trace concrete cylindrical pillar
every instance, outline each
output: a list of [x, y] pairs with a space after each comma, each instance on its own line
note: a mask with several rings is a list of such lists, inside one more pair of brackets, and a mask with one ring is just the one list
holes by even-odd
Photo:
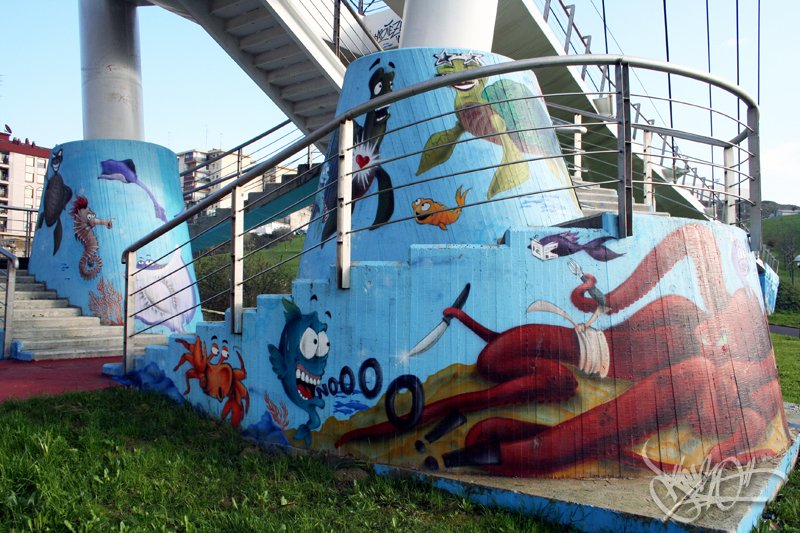
[[421, 47], [460, 47], [469, 49], [487, 51], [491, 50], [498, 4], [497, 0], [438, 0], [434, 2], [427, 0], [406, 0], [403, 12], [403, 22], [400, 43], [400, 48]]
[[82, 75], [83, 129], [85, 139], [115, 139], [144, 140], [141, 69], [136, 8], [132, 3], [120, 0], [80, 0], [81, 63]]

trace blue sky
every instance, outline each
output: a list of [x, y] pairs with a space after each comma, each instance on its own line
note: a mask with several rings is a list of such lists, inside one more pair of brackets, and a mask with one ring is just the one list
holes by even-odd
[[[284, 118], [272, 103], [200, 27], [158, 7], [139, 8], [146, 139], [178, 151], [194, 148], [230, 147], [263, 131]], [[0, 59], [0, 124], [9, 123], [17, 137], [28, 137], [44, 147], [82, 138], [78, 22], [78, 1], [61, 0], [0, 0], [0, 11], [4, 25], [4, 50]], [[761, 110], [763, 198], [800, 204], [800, 190], [795, 181], [800, 162], [800, 134], [794, 126], [794, 95], [800, 82], [796, 60], [786, 59], [793, 54], [796, 25], [800, 18], [800, 3], [795, 0], [762, 0]], [[606, 12], [610, 31], [626, 54], [665, 60], [662, 8], [661, 0], [606, 0]], [[706, 70], [705, 2], [701, 0], [667, 0], [672, 62]], [[716, 74], [736, 81], [735, 0], [710, 0], [712, 67]], [[740, 0], [741, 86], [756, 96], [756, 0]], [[603, 30], [600, 16], [601, 0], [576, 0], [576, 21], [583, 32], [593, 34], [593, 51], [603, 52]], [[674, 85], [674, 97], [696, 100], [697, 94], [681, 94], [681, 84]], [[609, 51], [616, 54], [620, 49], [610, 36]]]

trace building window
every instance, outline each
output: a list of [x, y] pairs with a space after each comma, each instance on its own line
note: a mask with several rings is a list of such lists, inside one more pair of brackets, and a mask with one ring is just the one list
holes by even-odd
[[26, 185], [24, 194], [26, 199], [28, 198], [32, 199], [33, 197], [33, 191], [34, 191], [33, 187], [29, 186], [27, 186]]
[[39, 174], [37, 177], [37, 182], [40, 184], [44, 183], [44, 177], [46, 177], [42, 174]]
[[26, 167], [33, 167], [34, 165], [34, 157], [32, 156], [26, 156]]
[[37, 159], [37, 168], [44, 170], [46, 170], [47, 166], [47, 160], [45, 159]]
[[33, 171], [26, 171], [25, 174], [25, 181], [28, 182], [34, 182], [34, 175]]

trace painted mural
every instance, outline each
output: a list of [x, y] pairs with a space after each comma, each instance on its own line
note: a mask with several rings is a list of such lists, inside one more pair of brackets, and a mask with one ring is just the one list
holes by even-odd
[[103, 226], [110, 230], [113, 224], [111, 220], [98, 219], [94, 211], [89, 208], [88, 201], [84, 196], [77, 196], [70, 211], [73, 221], [75, 239], [85, 248], [79, 260], [79, 273], [86, 280], [94, 279], [100, 272], [103, 264], [102, 259], [98, 253], [99, 249], [99, 241], [94, 231], [97, 226]]
[[[352, 227], [365, 230], [351, 234], [354, 257], [360, 260], [406, 260], [410, 245], [460, 242], [480, 244], [494, 243], [508, 227], [549, 226], [583, 216], [573, 191], [558, 189], [571, 186], [556, 135], [541, 97], [541, 91], [532, 72], [480, 79], [416, 96], [373, 110], [354, 120]], [[502, 56], [468, 51], [419, 48], [387, 51], [359, 59], [348, 67], [339, 104], [339, 112], [401, 88], [451, 72], [507, 61]], [[334, 133], [329, 143], [311, 218], [321, 217], [310, 225], [305, 247], [313, 259], [301, 263], [300, 278], [326, 279], [331, 264], [335, 263], [335, 247], [324, 244], [335, 235], [337, 183], [338, 137]], [[544, 190], [551, 191], [537, 195], [538, 201], [530, 206], [523, 204], [528, 195]], [[393, 221], [417, 220], [416, 226], [395, 226]], [[426, 201], [431, 215], [422, 211]]]
[[[40, 226], [34, 236], [29, 271], [85, 314], [99, 317], [104, 324], [119, 324], [121, 320], [118, 297], [124, 290], [124, 265], [120, 262], [124, 248], [162, 224], [169, 216], [184, 209], [179, 179], [169, 180], [167, 176], [177, 176], [176, 155], [163, 147], [138, 141], [98, 140], [66, 143], [53, 149], [38, 219]], [[141, 252], [141, 270], [134, 278], [137, 288], [143, 288], [137, 295], [137, 310], [153, 305], [136, 316], [137, 331], [152, 326], [151, 333], [170, 333], [192, 330], [197, 321], [196, 304], [199, 299], [192, 282], [195, 278], [192, 266], [184, 268], [191, 260], [191, 250], [187, 247], [176, 250], [177, 246], [188, 241], [188, 229], [184, 226], [168, 238], [158, 240]], [[64, 232], [72, 233], [75, 239], [62, 239]]]
[[63, 233], [61, 215], [68, 205], [73, 193], [71, 188], [65, 185], [64, 180], [60, 173], [61, 165], [63, 161], [63, 149], [59, 148], [53, 150], [49, 166], [51, 174], [47, 182], [41, 202], [42, 208], [37, 221], [37, 230], [42, 228], [43, 222], [48, 228], [53, 227], [52, 243], [53, 247], [53, 256], [57, 253], [60, 247]]
[[[534, 77], [522, 74], [475, 81], [395, 103], [358, 120], [354, 189], [353, 227], [373, 229], [354, 233], [350, 290], [338, 290], [332, 267], [336, 246], [319, 246], [335, 232], [330, 191], [337, 178], [335, 165], [324, 166], [314, 212], [327, 214], [310, 227], [299, 275], [289, 295], [263, 295], [243, 315], [243, 335], [230, 335], [230, 322], [199, 324], [193, 337], [173, 336], [168, 346], [150, 347], [136, 368], [148, 369], [157, 383], [187, 383], [182, 398], [242, 429], [242, 435], [265, 445], [324, 450], [383, 464], [450, 473], [540, 477], [650, 476], [650, 466], [687, 468], [780, 455], [790, 442], [758, 278], [746, 234], [737, 227], [634, 214], [635, 237], [619, 239], [615, 216], [603, 215], [600, 228], [558, 227], [557, 223], [581, 217], [571, 191], [537, 194], [569, 181]], [[503, 60], [497, 56], [460, 50], [405, 49], [361, 58], [348, 68], [340, 110], [432, 76]], [[238, 364], [230, 364], [226, 346], [237, 346]], [[515, 130], [530, 128], [537, 134], [529, 138]], [[481, 204], [471, 208], [467, 195]]]
[[[187, 351], [206, 353], [203, 344], [227, 334], [228, 323], [204, 325], [197, 340], [154, 349], [143, 362], [162, 360], [170, 380], [187, 383], [187, 399], [224, 418], [226, 403], [238, 405], [243, 433], [262, 443], [334, 451], [385, 464], [447, 472], [539, 477], [648, 476], [647, 461], [664, 469], [736, 458], [741, 461], [778, 455], [787, 447], [789, 437], [755, 268], [727, 261], [747, 239], [738, 229], [685, 221], [637, 217], [638, 239], [615, 240], [605, 230], [541, 228], [508, 232], [502, 245], [490, 247], [415, 246], [408, 263], [378, 262], [353, 266], [351, 291], [336, 290], [334, 280], [298, 280], [291, 296], [260, 296], [257, 308], [245, 312], [244, 332], [253, 332], [230, 342], [243, 346], [240, 367], [247, 378], [239, 381], [249, 396], [265, 399], [245, 407], [243, 389], [231, 389], [226, 382], [220, 395], [203, 380], [202, 362], [186, 366]], [[531, 241], [544, 242], [553, 257], [543, 259], [531, 253]]]
[[222, 342], [221, 350], [214, 337], [210, 350], [206, 350], [206, 346], [198, 336], [193, 344], [181, 339], [176, 339], [185, 349], [173, 371], [180, 369], [185, 363], [189, 363], [189, 368], [185, 372], [186, 390], [182, 393], [187, 396], [191, 390], [191, 380], [196, 379], [203, 393], [223, 404], [220, 418], [225, 419], [230, 416], [231, 425], [235, 428], [239, 426], [250, 405], [249, 393], [243, 382], [247, 377], [247, 372], [241, 354], [237, 351], [239, 368], [234, 368], [228, 360], [229, 354], [229, 349], [226, 342]]

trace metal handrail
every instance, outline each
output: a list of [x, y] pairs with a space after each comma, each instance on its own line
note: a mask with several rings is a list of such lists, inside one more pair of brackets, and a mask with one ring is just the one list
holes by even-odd
[[616, 69], [616, 92], [617, 156], [620, 235], [630, 235], [632, 231], [632, 169], [631, 108], [628, 70], [632, 67], [667, 73], [673, 73], [719, 87], [734, 95], [747, 106], [747, 128], [741, 140], [747, 139], [749, 151], [753, 154], [748, 163], [753, 184], [750, 191], [750, 199], [754, 206], [751, 210], [751, 245], [760, 248], [760, 204], [758, 141], [758, 107], [756, 101], [743, 90], [726, 80], [708, 73], [659, 61], [618, 55], [588, 55], [584, 56], [565, 56], [529, 59], [479, 67], [448, 75], [438, 77], [371, 99], [344, 112], [260, 163], [243, 172], [241, 176], [231, 181], [179, 215], [130, 245], [124, 250], [122, 260], [127, 266], [125, 312], [125, 363], [127, 372], [128, 358], [134, 333], [131, 307], [132, 283], [137, 251], [228, 196], [232, 198], [231, 215], [232, 238], [231, 309], [231, 324], [233, 333], [241, 333], [242, 296], [241, 287], [244, 282], [242, 273], [243, 187], [272, 168], [322, 139], [341, 126], [339, 163], [338, 182], [338, 207], [337, 211], [340, 288], [349, 287], [349, 235], [351, 231], [349, 217], [350, 209], [342, 208], [349, 203], [349, 180], [343, 178], [351, 174], [350, 159], [345, 154], [352, 149], [352, 120], [372, 110], [420, 94], [478, 78], [491, 77], [518, 71], [586, 65], [605, 65]]
[[0, 247], [0, 255], [4, 256], [7, 260], [6, 279], [6, 285], [3, 316], [3, 356], [8, 358], [12, 339], [14, 298], [16, 279], [16, 272], [19, 267], [19, 262], [17, 256], [4, 248]]

